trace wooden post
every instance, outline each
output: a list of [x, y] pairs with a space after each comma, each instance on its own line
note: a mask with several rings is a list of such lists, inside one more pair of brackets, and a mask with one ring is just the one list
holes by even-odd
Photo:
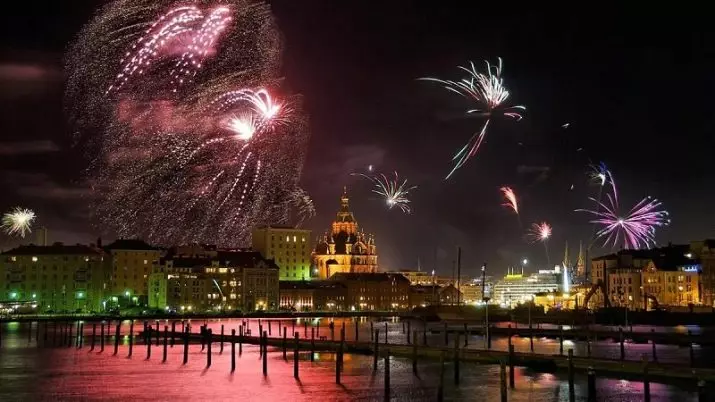
[[588, 402], [596, 402], [597, 398], [596, 394], [596, 379], [595, 372], [592, 367], [589, 367], [587, 372], [588, 394]]
[[166, 362], [167, 358], [168, 337], [168, 325], [165, 325], [164, 328], [163, 348], [163, 351], [162, 362]]
[[587, 333], [586, 341], [587, 345], [587, 357], [590, 358], [591, 356], [591, 344], [590, 333]]
[[295, 330], [296, 320], [294, 319], [291, 320], [292, 326], [292, 332], [295, 333]]
[[402, 325], [402, 334], [405, 334], [406, 332], [406, 327], [405, 322], [404, 320], [400, 320], [400, 321]]
[[235, 370], [236, 364], [235, 355], [235, 350], [236, 340], [235, 338], [236, 334], [236, 330], [232, 328], [231, 333], [231, 342], [230, 340], [231, 346], [231, 372], [233, 373]]
[[[92, 351], [95, 349], [96, 341], [96, 323], [93, 323], [92, 325], [92, 329], [91, 344], [90, 351]], [[39, 322], [38, 325], [39, 327]]]
[[186, 326], [184, 332], [183, 363], [185, 366], [188, 362], [188, 352], [189, 344], [190, 330], [188, 326]]
[[160, 328], [160, 323], [158, 319], [156, 322], [156, 327], [155, 331], [156, 335], [156, 345], [157, 347], [160, 346], [160, 333], [161, 335]]
[[266, 376], [268, 375], [267, 362], [268, 361], [267, 356], [267, 332], [263, 332], [263, 375]]
[[117, 355], [118, 351], [118, 347], [120, 334], [120, 329], [121, 321], [118, 321], [117, 326], [116, 324], [116, 329], [114, 343], [114, 351], [113, 355]]
[[358, 320], [356, 317], [355, 324], [355, 337], [354, 341], [357, 342], [359, 341], [359, 325]]
[[514, 347], [513, 345], [509, 345], [508, 357], [509, 373], [509, 385], [511, 389], [515, 389], [515, 382], [514, 361]]
[[100, 324], [100, 353], [104, 351], [104, 347], [105, 341], [104, 323], [102, 321]]
[[560, 334], [559, 335], [559, 342], [560, 346], [559, 351], [560, 356], [563, 356], [563, 343], [564, 339], [563, 332], [563, 326], [561, 325], [559, 325]]
[[304, 320], [304, 337], [307, 338], [307, 332], [308, 324], [308, 320], [306, 320], [308, 319]]
[[73, 336], [72, 335], [73, 326], [70, 322], [70, 324], [68, 324], [68, 332], [67, 343], [67, 347], [71, 347], [72, 345], [72, 340]]
[[575, 402], [574, 378], [573, 352], [573, 349], [569, 348], [568, 351], [568, 384], [569, 402]]
[[643, 353], [642, 357], [643, 369], [644, 397], [644, 401], [646, 402], [650, 402], [650, 384], [648, 376], [648, 362], [647, 355]]
[[699, 380], [697, 384], [698, 396], [698, 402], [705, 402], [709, 399], [707, 399], [706, 390], [706, 384], [704, 380]]
[[[337, 353], [336, 356], [336, 384], [340, 384], [341, 382], [341, 375], [343, 360], [343, 343], [341, 342], [338, 347]], [[376, 343], [377, 341], [377, 336], [376, 338]]]
[[388, 343], [388, 324], [389, 323], [385, 322], [385, 345], [389, 344]]
[[223, 352], [225, 338], [224, 340], [224, 326], [222, 323], [221, 327], [220, 336], [220, 342], [219, 353], [222, 354]]
[[319, 337], [320, 337], [320, 321], [318, 320], [316, 327], [316, 336]]
[[[414, 375], [418, 375], [417, 368], [417, 342], [415, 341], [412, 345], [412, 370]], [[413, 333], [413, 337], [416, 341], [417, 332], [416, 329]]]
[[373, 371], [377, 371], [377, 365], [379, 350], [379, 341], [378, 343], [379, 335], [379, 329], [375, 330], [374, 343], [374, 352], [373, 367]]
[[384, 400], [390, 402], [390, 352], [387, 348], [384, 360]]
[[691, 336], [691, 332], [692, 331], [688, 330], [688, 342], [689, 348], [690, 366], [691, 368], [695, 366], [695, 360], [694, 353], [693, 344]]
[[[271, 335], [272, 335], [272, 321], [269, 320], [268, 323], [268, 334]], [[279, 327], [280, 329], [280, 326]]]
[[448, 336], [447, 327], [447, 323], [444, 323], [444, 345], [447, 346], [448, 344]]
[[81, 350], [83, 346], [84, 332], [84, 324], [85, 323], [81, 322], [79, 324], [79, 330], [77, 335], [78, 337], [77, 341], [79, 350], [80, 348]]
[[244, 326], [240, 326], [239, 329], [239, 340], [238, 338], [239, 346], [239, 356], [243, 355], [242, 354], [242, 346], [244, 334]]
[[315, 328], [313, 327], [311, 327], [311, 341], [310, 360], [312, 362], [314, 362], [315, 348]]
[[176, 325], [176, 321], [172, 321], [171, 328], [171, 341], [170, 346], [173, 348], [175, 344], [175, 337]]
[[374, 331], [374, 325], [373, 321], [370, 321], [370, 339], [371, 343], [373, 341]]
[[[411, 322], [409, 319], [407, 322], [407, 344], [411, 344], [412, 343], [411, 334], [412, 333], [411, 328]], [[416, 343], [416, 339], [415, 337], [415, 341]]]
[[133, 352], [133, 342], [134, 326], [134, 322], [132, 319], [130, 322], [129, 342], [129, 348], [128, 357], [131, 357]]
[[[146, 343], [146, 350], [147, 352], [146, 359], [149, 360], [151, 356], [151, 350], [152, 342], [150, 341]], [[149, 335], [148, 337], [150, 339], [151, 339]]]
[[440, 358], [440, 370], [439, 381], [437, 399], [439, 402], [443, 401], [444, 387], [444, 370], [445, 352], [444, 349], [441, 353]]
[[620, 352], [620, 360], [624, 360], [625, 356], [624, 341], [623, 331], [622, 327], [619, 327], [619, 332]]
[[506, 365], [503, 359], [500, 363], [500, 390], [501, 402], [507, 402], [507, 395], [506, 372]]
[[149, 340], [150, 342], [150, 337], [149, 333], [148, 322], [149, 321], [145, 320], [143, 322], [143, 328], [142, 332], [143, 336], [143, 342], [146, 344]]
[[657, 363], [658, 360], [657, 359], [656, 344], [654, 334], [655, 336], [655, 330], [653, 329], [651, 329], [652, 336], [651, 340], [652, 350], [652, 357], [653, 361]]
[[287, 327], [283, 327], [283, 334], [282, 345], [283, 359], [286, 360], [287, 360]]
[[460, 363], [459, 358], [460, 360], [459, 351], [459, 335], [458, 332], [454, 338], [454, 363], [453, 361], [454, 367], [454, 384], [459, 386], [460, 374]]
[[206, 367], [208, 368], [211, 366], [212, 362], [212, 329], [208, 329], [206, 330], [207, 342], [207, 363]]
[[464, 335], [465, 339], [464, 342], [464, 346], [465, 348], [468, 347], [468, 339], [470, 334], [467, 328], [467, 324], [465, 322], [464, 324]]
[[295, 331], [294, 336], [295, 341], [294, 348], [294, 378], [297, 379], [299, 378], [299, 333]]

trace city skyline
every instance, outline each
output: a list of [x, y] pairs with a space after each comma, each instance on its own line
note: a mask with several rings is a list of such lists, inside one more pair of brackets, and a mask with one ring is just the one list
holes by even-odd
[[[546, 30], [529, 37], [539, 18], [516, 16], [513, 22], [487, 12], [481, 25], [466, 24], [467, 9], [452, 10], [432, 16], [431, 8], [415, 4], [405, 7], [388, 4], [376, 16], [366, 4], [333, 9], [319, 2], [306, 6], [277, 1], [271, 5], [285, 39], [283, 76], [293, 91], [302, 94], [310, 121], [311, 138], [301, 183], [316, 202], [317, 215], [303, 225], [318, 235], [333, 218], [343, 186], [348, 186], [352, 206], [362, 226], [369, 228], [380, 242], [380, 265], [388, 269], [408, 268], [420, 259], [424, 268], [449, 275], [458, 244], [463, 250], [463, 266], [476, 270], [486, 260], [492, 268], [516, 265], [524, 257], [544, 267], [543, 246], [526, 244], [518, 222], [502, 204], [498, 188], [511, 185], [520, 197], [523, 226], [542, 220], [552, 224], [552, 261], [560, 261], [563, 244], [587, 243], [593, 230], [586, 217], [572, 211], [586, 207], [597, 188], [588, 184], [588, 165], [605, 161], [625, 190], [623, 198], [628, 205], [648, 195], [659, 198], [671, 213], [674, 222], [668, 228], [659, 228], [656, 238], [659, 245], [712, 237], [715, 221], [707, 206], [713, 202], [712, 178], [696, 173], [706, 170], [710, 117], [700, 111], [710, 84], [705, 75], [712, 63], [704, 58], [708, 46], [687, 34], [666, 34], [658, 30], [658, 22], [670, 17], [659, 10], [650, 10], [652, 20], [632, 27], [628, 13], [610, 20], [610, 35], [602, 35], [594, 17], [581, 20], [581, 26], [568, 25], [569, 36]], [[54, 241], [91, 243], [101, 233], [87, 220], [88, 185], [80, 180], [87, 161], [80, 149], [74, 148], [61, 104], [63, 86], [62, 53], [97, 7], [91, 1], [66, 7], [48, 4], [65, 23], [59, 26], [46, 23], [48, 17], [29, 13], [5, 25], [20, 28], [23, 23], [38, 27], [42, 41], [19, 34], [5, 37], [0, 78], [7, 89], [0, 100], [6, 108], [0, 122], [4, 134], [0, 147], [6, 192], [0, 200], [4, 211], [19, 205], [35, 210]], [[480, 153], [445, 182], [453, 150], [472, 134], [477, 122], [462, 117], [463, 103], [436, 87], [416, 80], [426, 76], [454, 77], [454, 66], [501, 56], [505, 60], [504, 73], [516, 102], [529, 106], [521, 123], [497, 124]], [[350, 174], [365, 173], [370, 165], [387, 174], [396, 170], [418, 188], [411, 193], [412, 215], [389, 209], [371, 191], [370, 183]], [[679, 70], [687, 71], [680, 86], [664, 85], [663, 80]], [[661, 100], [684, 97], [691, 100], [685, 105], [670, 103], [668, 113], [660, 113]], [[578, 20], [581, 15], [540, 16], [543, 23]], [[439, 37], [426, 35], [418, 22], [441, 27]], [[310, 17], [328, 17], [323, 24], [309, 25]], [[688, 57], [688, 67], [677, 67], [678, 56]], [[612, 250], [593, 248], [591, 256], [606, 254]], [[627, 44], [640, 42], [649, 45], [632, 50]], [[45, 119], [35, 119], [37, 110], [47, 111]], [[691, 50], [683, 50], [679, 42], [691, 43]], [[5, 237], [3, 249], [16, 242]], [[442, 18], [452, 22], [447, 26], [437, 24]], [[369, 34], [358, 28], [372, 26]], [[662, 155], [665, 148], [676, 157]]]

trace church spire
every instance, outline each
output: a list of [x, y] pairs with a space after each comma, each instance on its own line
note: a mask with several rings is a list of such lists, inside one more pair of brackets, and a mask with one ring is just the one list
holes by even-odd
[[584, 275], [585, 271], [585, 262], [583, 252], [582, 242], [580, 242], [579, 245], [579, 253], [577, 263], [577, 271], [579, 276], [580, 276]]
[[565, 247], [564, 258], [562, 262], [562, 268], [565, 270], [570, 268], [571, 263], [569, 259], [569, 252], [568, 245], [568, 241], [566, 241]]

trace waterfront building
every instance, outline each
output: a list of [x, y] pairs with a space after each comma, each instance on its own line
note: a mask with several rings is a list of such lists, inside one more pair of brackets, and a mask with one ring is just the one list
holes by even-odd
[[312, 248], [310, 240], [312, 231], [288, 226], [262, 226], [254, 229], [252, 233], [252, 248], [266, 258], [274, 260], [279, 269], [279, 280], [309, 280], [313, 275], [311, 271], [311, 260]]
[[538, 293], [560, 291], [563, 283], [563, 273], [558, 265], [554, 270], [540, 270], [536, 273], [527, 276], [522, 274], [508, 274], [501, 280], [496, 282], [493, 287], [491, 302], [507, 307], [512, 307], [518, 304], [534, 300], [534, 295]]
[[149, 307], [177, 311], [240, 310], [248, 312], [259, 310], [276, 310], [278, 306], [279, 284], [278, 276], [279, 269], [272, 260], [263, 258], [260, 253], [253, 251], [227, 250], [208, 250], [206, 255], [170, 255], [163, 259], [160, 266], [151, 277], [149, 283], [150, 292]]
[[110, 272], [103, 250], [92, 245], [66, 245], [56, 243], [50, 246], [27, 245], [18, 247], [2, 253], [0, 260], [0, 304], [23, 310], [42, 312], [102, 312], [106, 310], [110, 286]]
[[442, 305], [454, 305], [463, 304], [462, 293], [452, 284], [439, 288], [439, 303]]
[[707, 291], [701, 279], [703, 246], [706, 242], [693, 242], [701, 248], [690, 245], [674, 245], [646, 250], [622, 250], [617, 253], [595, 258], [592, 260], [593, 286], [585, 300], [591, 308], [608, 305], [633, 309], [649, 309], [660, 307], [701, 305], [703, 296]]
[[461, 284], [459, 289], [462, 294], [462, 304], [475, 304], [481, 301], [483, 297], [483, 292], [481, 284], [477, 282], [474, 281], [462, 284]]
[[692, 242], [691, 247], [692, 252], [698, 257], [701, 263], [701, 269], [700, 284], [702, 305], [710, 307], [715, 307], [715, 240], [711, 239], [702, 241]]
[[438, 285], [411, 285], [409, 289], [409, 294], [408, 298], [409, 302], [409, 308], [424, 307], [439, 304], [439, 293], [442, 288]]
[[347, 288], [344, 284], [336, 281], [328, 280], [316, 280], [312, 281], [280, 281], [279, 307], [284, 310], [299, 311], [346, 311]]
[[332, 281], [340, 283], [344, 285], [346, 289], [346, 307], [351, 311], [386, 311], [403, 310], [409, 307], [409, 303], [410, 282], [403, 276], [398, 274], [376, 273], [337, 273], [330, 277]]
[[318, 240], [312, 255], [312, 260], [320, 279], [327, 279], [337, 273], [374, 273], [378, 271], [376, 247], [374, 237], [366, 234], [361, 231], [355, 218], [349, 207], [349, 199], [345, 188], [341, 198], [341, 206], [331, 227], [322, 238]]
[[158, 265], [163, 252], [158, 248], [150, 245], [142, 240], [134, 239], [119, 239], [103, 248], [108, 255], [111, 268], [111, 292], [114, 303], [120, 306], [137, 305], [146, 305], [148, 292], [148, 278]]

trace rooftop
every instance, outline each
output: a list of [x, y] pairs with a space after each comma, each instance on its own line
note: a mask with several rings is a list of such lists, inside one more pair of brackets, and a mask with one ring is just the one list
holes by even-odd
[[66, 255], [101, 255], [103, 250], [91, 246], [78, 244], [74, 245], [65, 245], [61, 243], [56, 243], [50, 246], [38, 246], [33, 244], [20, 246], [2, 253], [4, 255]]
[[107, 250], [159, 250], [159, 248], [150, 245], [144, 241], [139, 239], [117, 239], [112, 243], [104, 247]]

